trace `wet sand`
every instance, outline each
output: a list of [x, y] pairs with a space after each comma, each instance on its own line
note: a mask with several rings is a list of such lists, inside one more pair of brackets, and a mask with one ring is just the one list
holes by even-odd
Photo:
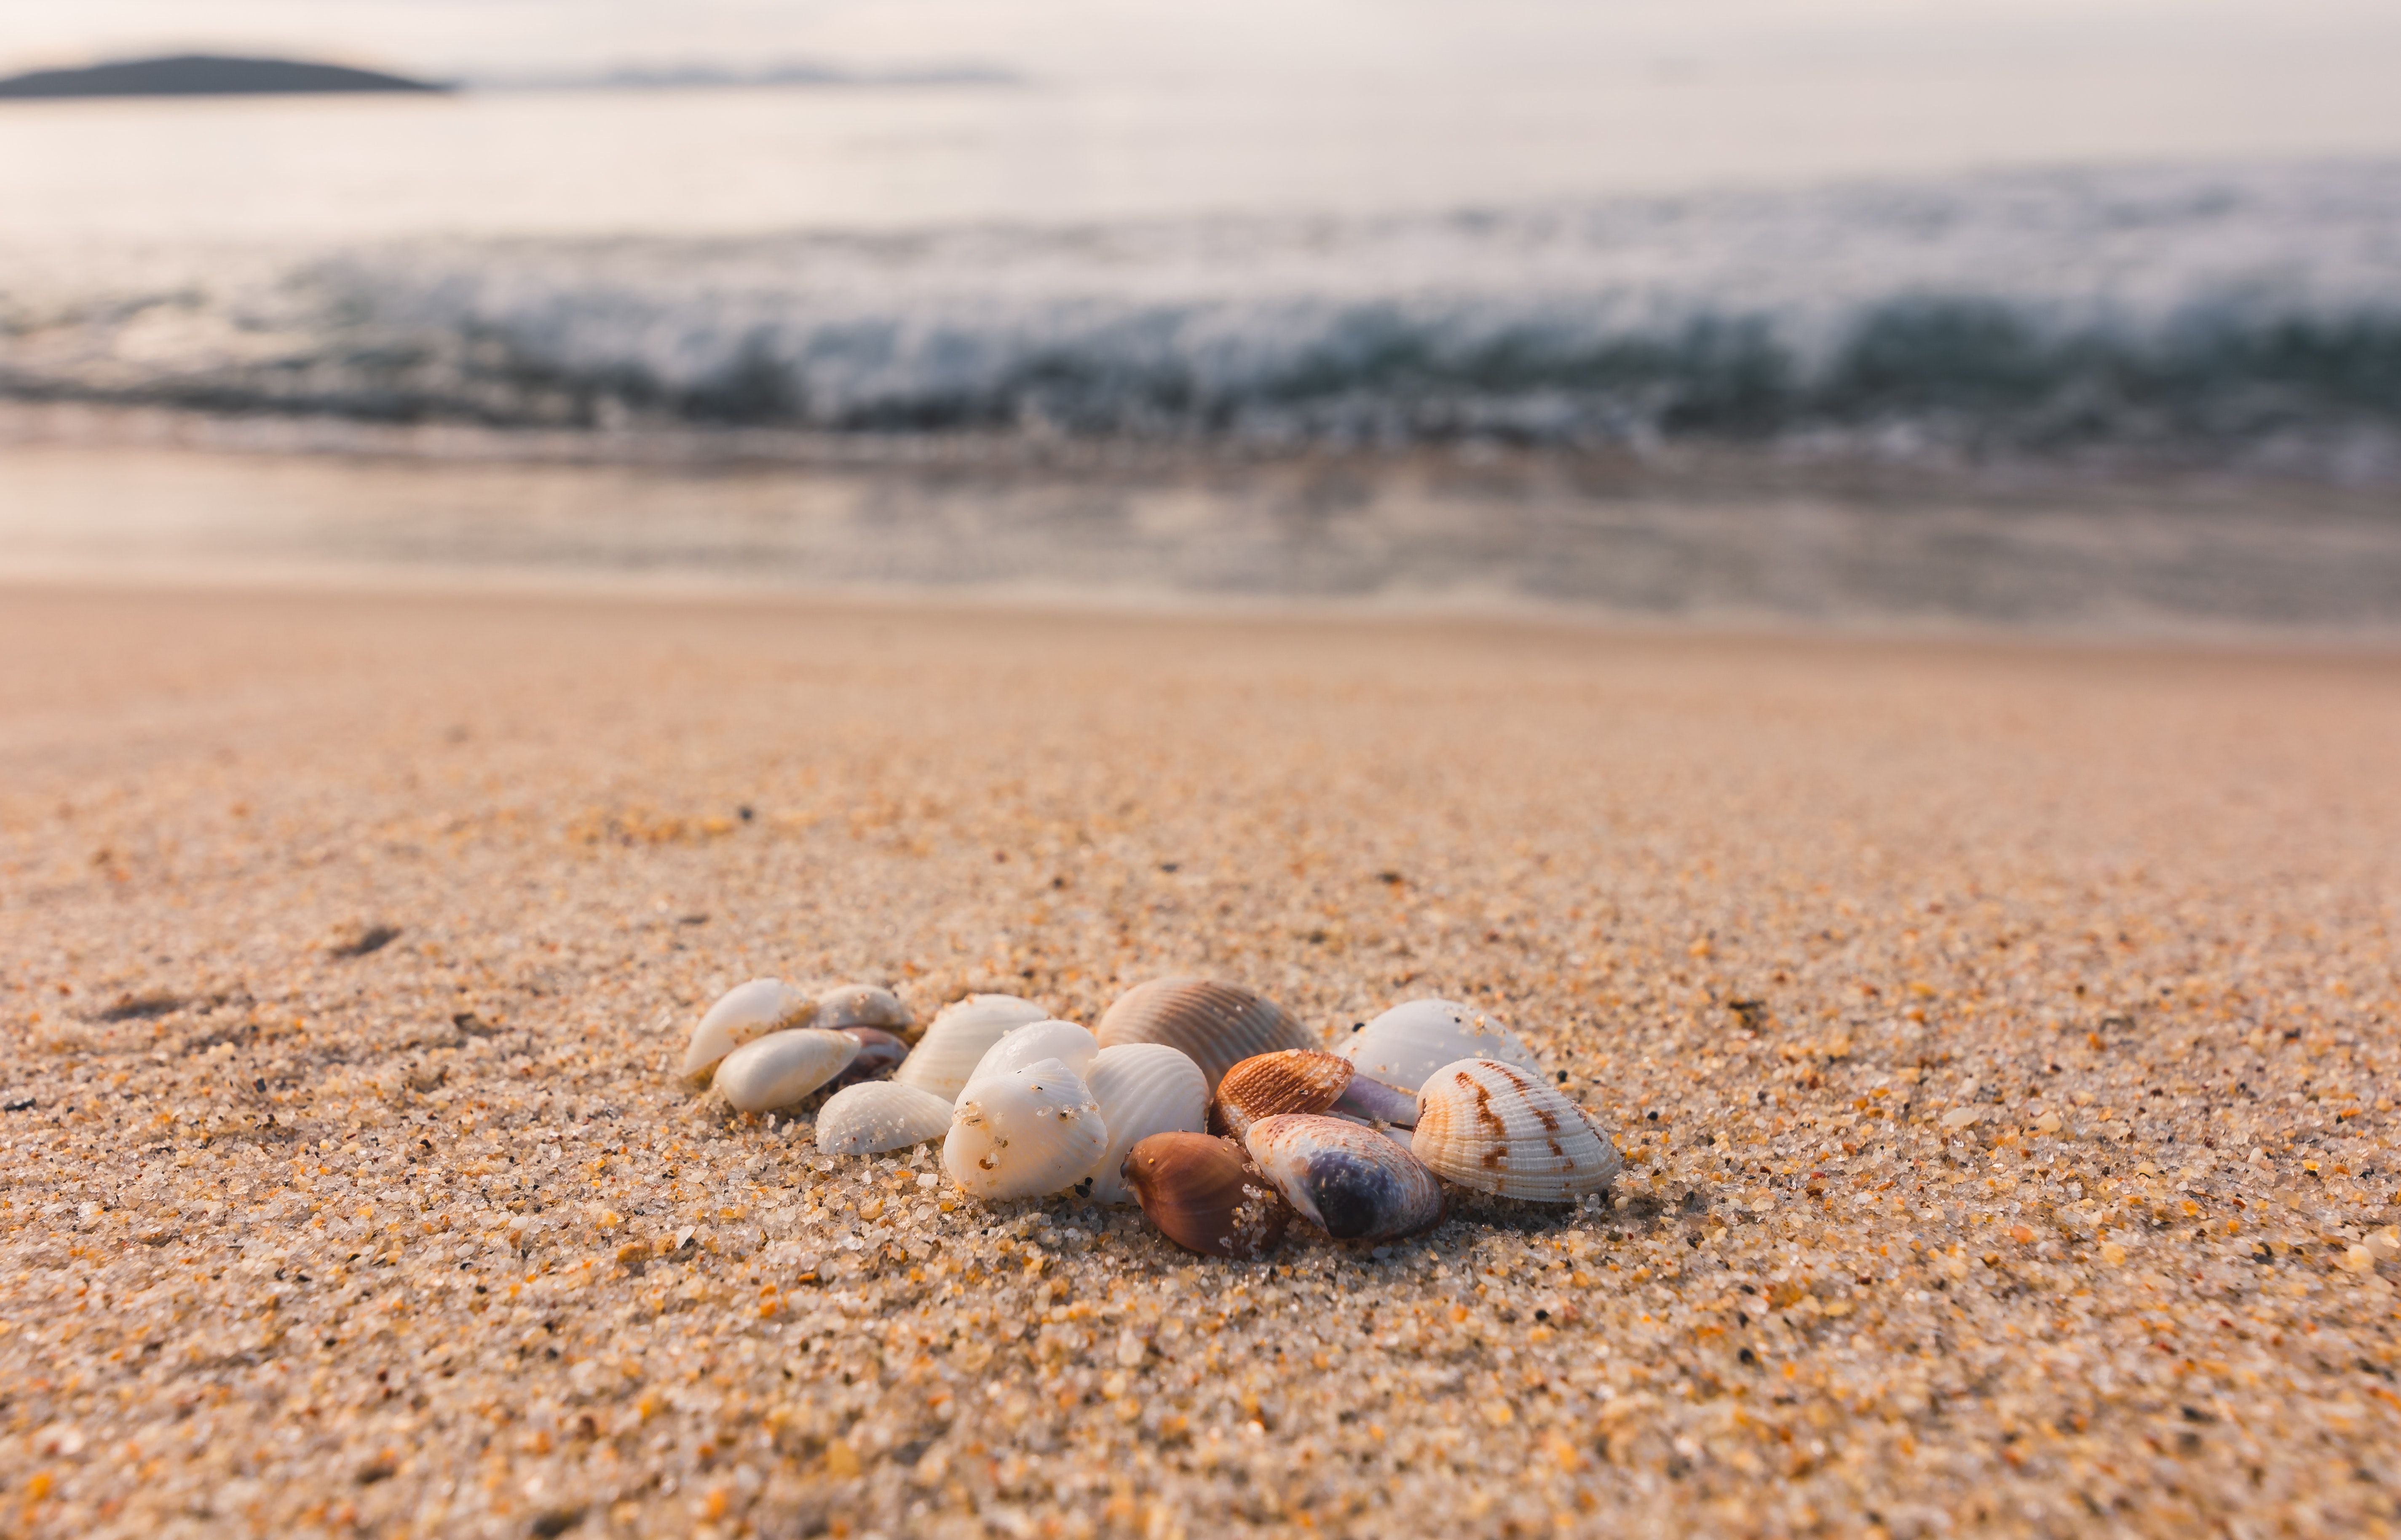
[[837, 593], [1091, 611], [1451, 615], [1880, 631], [1995, 631], [2164, 639], [2292, 638], [2401, 646], [2401, 502], [2390, 482], [2352, 486], [2036, 466], [1933, 467], [1799, 461], [1766, 451], [1613, 456], [1494, 449], [1263, 456], [1129, 446], [892, 439], [841, 443], [763, 433], [615, 438], [78, 412], [0, 410], [0, 581], [402, 586], [431, 592], [528, 587], [650, 595]]
[[[48, 588], [0, 595], [0, 1533], [40, 1534], [2370, 1533], [2401, 1523], [2401, 1154], [2395, 1120], [2401, 666], [2391, 654], [1689, 636], [1461, 622], [1146, 621], [774, 599], [698, 602]], [[1295, 1235], [1269, 1262], [1220, 1264], [1175, 1252], [1129, 1210], [956, 1200], [926, 1152], [867, 1161], [816, 1157], [806, 1121], [736, 1118], [669, 1080], [688, 1024], [720, 989], [752, 975], [889, 983], [921, 1016], [967, 989], [1009, 989], [1089, 1021], [1127, 983], [1185, 970], [1250, 983], [1332, 1036], [1400, 997], [1448, 995], [1512, 1023], [1619, 1135], [1629, 1167], [1611, 1199], [1546, 1210], [1463, 1197], [1435, 1231], [1367, 1252]]]

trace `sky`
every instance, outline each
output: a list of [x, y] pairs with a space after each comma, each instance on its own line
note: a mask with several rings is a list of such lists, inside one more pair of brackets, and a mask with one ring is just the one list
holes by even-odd
[[801, 59], [859, 67], [980, 62], [1050, 79], [1159, 79], [1347, 76], [1397, 80], [1443, 75], [1541, 76], [1621, 67], [1670, 68], [1830, 57], [1898, 68], [1965, 55], [2021, 54], [2120, 66], [2305, 68], [2312, 58], [2345, 62], [2353, 78], [2364, 58], [2401, 67], [2401, 7], [2391, 0], [7, 0], [0, 67], [23, 68], [181, 49], [302, 55], [469, 80], [593, 74], [622, 66], [697, 63], [736, 68]]

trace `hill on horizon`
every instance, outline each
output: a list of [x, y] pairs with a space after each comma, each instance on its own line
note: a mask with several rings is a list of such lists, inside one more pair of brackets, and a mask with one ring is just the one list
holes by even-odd
[[104, 63], [82, 68], [41, 70], [0, 78], [0, 100], [110, 97], [386, 92], [446, 92], [449, 86], [352, 67], [282, 60], [200, 55], [178, 55]]

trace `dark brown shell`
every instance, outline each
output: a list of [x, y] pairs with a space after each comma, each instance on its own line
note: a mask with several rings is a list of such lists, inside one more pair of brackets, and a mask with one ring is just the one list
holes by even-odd
[[1209, 1131], [1241, 1140], [1257, 1120], [1281, 1113], [1324, 1113], [1336, 1106], [1355, 1074], [1348, 1060], [1313, 1049], [1294, 1049], [1252, 1056], [1230, 1067], [1220, 1081], [1210, 1107]]
[[1182, 1050], [1199, 1065], [1214, 1094], [1228, 1068], [1248, 1058], [1282, 1050], [1313, 1048], [1311, 1038], [1297, 1021], [1269, 1000], [1239, 986], [1198, 979], [1168, 979], [1140, 984], [1118, 998], [1103, 1017], [1094, 1032], [1101, 1048], [1137, 1042], [1161, 1043]]
[[830, 1093], [853, 1084], [888, 1077], [908, 1055], [910, 1049], [906, 1041], [894, 1034], [877, 1027], [854, 1025], [838, 1028], [843, 1034], [856, 1039], [860, 1045], [857, 1056], [826, 1088]]
[[1290, 1206], [1237, 1142], [1209, 1134], [1174, 1132], [1154, 1134], [1138, 1142], [1128, 1153], [1120, 1171], [1147, 1217], [1164, 1235], [1183, 1247], [1205, 1256], [1252, 1259], [1272, 1251], [1294, 1215]]

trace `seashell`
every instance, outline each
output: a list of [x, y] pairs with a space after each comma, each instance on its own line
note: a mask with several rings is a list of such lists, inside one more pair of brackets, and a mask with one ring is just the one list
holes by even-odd
[[680, 1073], [687, 1078], [705, 1080], [720, 1061], [735, 1049], [772, 1031], [808, 1024], [816, 1008], [815, 1001], [774, 978], [759, 978], [736, 986], [720, 997], [702, 1017], [692, 1033]]
[[1153, 1225], [1175, 1244], [1204, 1256], [1250, 1259], [1273, 1250], [1289, 1222], [1292, 1209], [1239, 1143], [1230, 1139], [1195, 1133], [1162, 1133], [1137, 1141], [1121, 1163], [1120, 1174]]
[[1540, 1075], [1542, 1062], [1513, 1034], [1481, 1011], [1449, 1000], [1423, 998], [1395, 1006], [1365, 1024], [1338, 1046], [1338, 1052], [1372, 1079], [1415, 1093], [1440, 1068], [1463, 1059], [1480, 1059], [1517, 1065]]
[[1312, 1038], [1300, 1024], [1272, 1002], [1241, 986], [1198, 979], [1169, 979], [1142, 983], [1119, 997], [1102, 1018], [1095, 1034], [1103, 1048], [1135, 1042], [1158, 1042], [1182, 1050], [1200, 1067], [1213, 1095], [1227, 1070], [1242, 1060], [1279, 1050], [1314, 1047]]
[[1200, 1132], [1206, 1120], [1208, 1087], [1198, 1066], [1182, 1052], [1162, 1044], [1129, 1043], [1099, 1051], [1087, 1076], [1087, 1084], [1101, 1110], [1109, 1142], [1088, 1174], [1090, 1197], [1104, 1203], [1133, 1203], [1134, 1195], [1122, 1177], [1121, 1169], [1131, 1149], [1142, 1140], [1165, 1132]]
[[949, 1005], [937, 1014], [893, 1079], [950, 1100], [955, 1099], [986, 1052], [1008, 1031], [1049, 1018], [1042, 1007], [1007, 995], [973, 995]]
[[1603, 1128], [1564, 1094], [1527, 1068], [1489, 1060], [1463, 1060], [1440, 1068], [1420, 1092], [1420, 1118], [1410, 1144], [1415, 1155], [1439, 1176], [1465, 1187], [1533, 1202], [1564, 1203], [1607, 1188], [1622, 1167], [1622, 1160]]
[[913, 1015], [893, 992], [879, 986], [854, 983], [835, 986], [817, 997], [817, 1015], [814, 1024], [830, 1028], [857, 1025], [873, 1026], [903, 1034], [913, 1023]]
[[797, 1104], [825, 1085], [856, 1057], [860, 1050], [857, 1039], [839, 1032], [809, 1027], [770, 1033], [732, 1052], [718, 1066], [713, 1084], [738, 1111], [766, 1111]]
[[1243, 1142], [1254, 1161], [1293, 1207], [1336, 1240], [1380, 1241], [1407, 1234], [1437, 1223], [1444, 1210], [1442, 1191], [1434, 1174], [1392, 1136], [1340, 1119], [1313, 1114], [1276, 1114], [1253, 1123]]
[[887, 1080], [856, 1083], [834, 1093], [818, 1111], [815, 1123], [817, 1148], [828, 1154], [871, 1154], [901, 1148], [943, 1136], [952, 1122], [952, 1103], [926, 1091]]
[[1022, 1198], [1061, 1191], [1081, 1179], [1107, 1143], [1106, 1126], [1085, 1081], [1052, 1058], [981, 1079], [956, 1104], [942, 1150], [943, 1168], [964, 1192], [988, 1199]]
[[1349, 1060], [1321, 1051], [1301, 1049], [1253, 1056], [1227, 1070], [1210, 1107], [1210, 1131], [1242, 1138], [1258, 1119], [1283, 1113], [1322, 1113], [1408, 1125], [1416, 1121], [1415, 1097], [1358, 1074]]
[[910, 1048], [904, 1039], [882, 1028], [868, 1026], [847, 1026], [835, 1029], [859, 1042], [859, 1052], [847, 1066], [829, 1084], [828, 1089], [837, 1091], [858, 1083], [885, 1079], [909, 1056]]
[[1042, 1020], [1013, 1030], [992, 1047], [978, 1065], [960, 1095], [969, 1095], [979, 1081], [1047, 1060], [1057, 1060], [1080, 1079], [1087, 1075], [1100, 1049], [1091, 1032], [1079, 1024], [1059, 1020]]

